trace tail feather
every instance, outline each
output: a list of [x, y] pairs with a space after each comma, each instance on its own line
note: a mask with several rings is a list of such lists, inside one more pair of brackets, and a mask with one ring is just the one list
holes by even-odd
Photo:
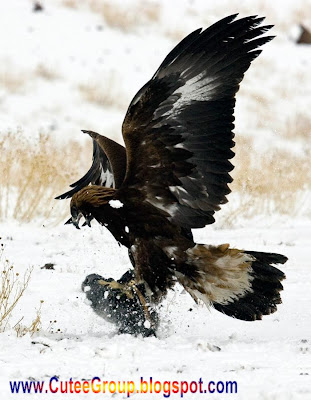
[[[251, 255], [256, 258], [258, 262], [270, 264], [283, 264], [289, 259], [285, 256], [277, 253], [269, 253], [252, 251], [244, 250], [244, 252]], [[284, 275], [280, 270], [279, 272]]]
[[285, 275], [281, 270], [269, 264], [276, 264], [280, 263], [284, 264], [287, 260], [285, 256], [273, 253], [265, 253], [249, 251], [244, 251], [254, 257], [254, 260], [251, 265], [251, 274], [253, 278], [251, 285], [252, 292], [248, 292], [239, 299], [227, 304], [212, 303], [215, 309], [229, 316], [239, 319], [248, 321], [261, 320], [263, 315], [268, 315], [275, 312], [277, 309], [277, 305], [282, 303], [280, 292], [283, 288], [281, 281], [285, 279]]
[[176, 271], [176, 276], [179, 281], [196, 301], [200, 299], [208, 306], [212, 305], [217, 310], [229, 316], [248, 321], [262, 319], [262, 315], [267, 315], [276, 311], [277, 307], [281, 302], [280, 291], [284, 289], [281, 282], [286, 274], [271, 264], [283, 264], [288, 260], [285, 256], [278, 254], [230, 249], [228, 245], [222, 245], [217, 247], [198, 244], [187, 250], [187, 269]]

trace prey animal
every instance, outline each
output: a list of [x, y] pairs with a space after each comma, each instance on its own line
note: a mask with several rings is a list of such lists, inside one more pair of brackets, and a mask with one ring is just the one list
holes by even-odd
[[152, 305], [157, 304], [178, 281], [196, 302], [200, 301], [231, 317], [249, 321], [260, 319], [265, 315], [275, 312], [281, 302], [280, 293], [285, 274], [273, 265], [288, 261], [283, 255], [230, 248], [229, 243], [216, 246], [194, 243], [191, 229], [201, 228], [214, 222], [214, 214], [227, 199], [230, 189], [233, 152], [235, 96], [245, 73], [254, 59], [261, 53], [260, 47], [274, 38], [264, 35], [272, 26], [262, 24], [264, 18], [254, 16], [238, 19], [232, 14], [204, 30], [198, 29], [187, 36], [168, 54], [153, 76], [136, 94], [129, 106], [122, 127], [125, 148], [98, 133], [86, 131], [93, 140], [93, 163], [86, 175], [72, 185], [73, 189], [57, 198], [71, 198], [71, 222], [77, 227], [82, 216], [88, 226], [93, 218], [109, 230], [118, 242], [127, 247], [134, 269], [117, 282], [92, 273], [82, 284], [97, 313], [118, 324], [121, 332], [153, 334], [158, 324]]

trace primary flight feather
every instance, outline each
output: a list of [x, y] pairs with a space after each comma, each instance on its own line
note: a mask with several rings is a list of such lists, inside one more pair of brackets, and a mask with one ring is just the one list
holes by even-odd
[[180, 42], [167, 56], [151, 79], [137, 93], [130, 104], [123, 123], [122, 131], [126, 149], [112, 141], [94, 132], [88, 132], [93, 139], [93, 163], [87, 174], [73, 185], [73, 189], [58, 198], [71, 197], [71, 221], [78, 227], [82, 215], [88, 224], [94, 218], [101, 224], [106, 226], [118, 241], [128, 248], [130, 257], [134, 267], [134, 274], [131, 278], [131, 288], [140, 287], [140, 302], [159, 302], [177, 280], [196, 301], [201, 300], [205, 303], [228, 315], [245, 320], [255, 320], [275, 311], [277, 304], [281, 303], [280, 293], [285, 275], [272, 264], [286, 263], [287, 257], [277, 254], [232, 249], [226, 244], [215, 246], [194, 243], [190, 229], [203, 227], [214, 222], [214, 214], [227, 199], [230, 189], [233, 152], [235, 94], [244, 75], [251, 63], [261, 52], [260, 47], [271, 40], [274, 36], [261, 36], [272, 27], [261, 23], [265, 19], [254, 16], [238, 19], [233, 15], [221, 20], [203, 31], [199, 29], [193, 32]]

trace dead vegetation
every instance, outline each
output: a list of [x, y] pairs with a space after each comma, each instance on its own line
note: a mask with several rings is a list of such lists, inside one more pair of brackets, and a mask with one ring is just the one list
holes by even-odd
[[[8, 133], [0, 142], [0, 149], [2, 156], [0, 160], [0, 177], [2, 184], [0, 188], [0, 220], [11, 218], [23, 222], [35, 221], [47, 223], [58, 223], [68, 218], [69, 208], [65, 201], [55, 201], [54, 197], [66, 190], [69, 184], [81, 176], [86, 170], [90, 163], [91, 148], [83, 149], [81, 145], [75, 142], [62, 147], [53, 142], [49, 137], [41, 136], [39, 142], [35, 146]], [[267, 215], [277, 214], [294, 216], [301, 215], [309, 215], [311, 211], [307, 204], [311, 189], [311, 173], [308, 155], [297, 157], [290, 153], [278, 150], [271, 151], [267, 154], [253, 154], [252, 141], [237, 134], [236, 156], [234, 160], [235, 168], [233, 172], [234, 181], [231, 187], [233, 194], [229, 197], [230, 203], [224, 207], [226, 218], [226, 224], [234, 222], [237, 217], [253, 217], [260, 214]], [[238, 202], [230, 200], [238, 197]]]
[[21, 69], [19, 65], [14, 65], [8, 62], [1, 66], [0, 75], [0, 88], [8, 93], [13, 94], [22, 94], [27, 91], [30, 87], [34, 79], [40, 78], [48, 81], [52, 81], [58, 78], [58, 74], [49, 66], [45, 65], [42, 63], [38, 64], [35, 68], [27, 70], [25, 69]]
[[232, 195], [229, 195], [229, 203], [224, 208], [222, 218], [225, 226], [232, 226], [240, 218], [251, 218], [261, 215], [270, 216], [275, 215], [298, 216], [302, 215], [311, 217], [311, 171], [308, 157], [295, 156], [289, 152], [273, 150], [268, 153], [260, 154], [254, 154], [252, 140], [241, 137], [237, 139], [236, 154], [234, 161], [235, 168], [232, 173], [234, 180], [231, 185]]
[[[0, 333], [11, 327], [10, 326], [10, 322], [14, 311], [20, 302], [29, 284], [33, 268], [28, 268], [24, 274], [17, 273], [14, 267], [4, 256], [4, 248], [3, 243], [1, 243], [0, 256], [0, 269], [1, 273], [0, 284]], [[43, 303], [42, 299], [39, 307], [36, 311], [35, 317], [31, 323], [27, 325], [22, 324], [23, 317], [11, 328], [14, 329], [18, 337], [21, 337], [27, 334], [33, 335], [39, 331], [41, 327], [41, 308]]]
[[76, 9], [82, 7], [88, 7], [91, 11], [101, 15], [104, 20], [109, 27], [120, 30], [124, 32], [128, 32], [135, 31], [137, 27], [151, 23], [154, 23], [158, 21], [160, 17], [161, 7], [157, 2], [140, 0], [133, 2], [124, 2], [96, 0], [87, 0], [85, 3], [78, 0], [63, 0], [62, 2], [67, 8]]
[[90, 2], [90, 6], [93, 11], [101, 14], [108, 26], [127, 32], [132, 31], [139, 25], [143, 25], [158, 21], [160, 12], [160, 8], [157, 4], [147, 1], [140, 1], [127, 7], [122, 4], [111, 3], [107, 1], [103, 2], [98, 0], [94, 0]]
[[48, 81], [52, 81], [58, 78], [58, 74], [49, 66], [42, 63], [39, 63], [36, 68], [35, 73], [36, 76], [43, 79]]
[[32, 322], [28, 325], [24, 325], [22, 322], [23, 318], [19, 320], [17, 324], [13, 327], [17, 335], [17, 337], [22, 337], [26, 335], [26, 334], [30, 334], [32, 336], [36, 333], [38, 333], [42, 327], [41, 317], [42, 305], [45, 302], [41, 299], [39, 309], [36, 309], [36, 313], [35, 317]]
[[27, 222], [38, 220], [42, 222], [60, 221], [68, 216], [68, 204], [54, 200], [55, 196], [59, 194], [82, 173], [81, 168], [88, 166], [91, 152], [88, 146], [84, 147], [75, 142], [70, 142], [63, 146], [58, 145], [48, 136], [41, 135], [37, 143], [33, 144], [22, 138], [22, 134], [14, 133], [1, 134], [0, 145], [0, 178], [1, 182], [0, 191], [0, 219], [5, 220], [12, 218], [18, 221]]
[[127, 101], [126, 103], [127, 96], [122, 93], [119, 88], [120, 86], [116, 73], [112, 72], [101, 78], [100, 79], [97, 75], [96, 80], [92, 80], [88, 82], [80, 84], [78, 87], [83, 99], [89, 102], [102, 107], [115, 108], [125, 110], [127, 106]]
[[74, 9], [78, 8], [78, 0], [62, 0], [62, 4], [66, 7], [69, 8]]
[[307, 141], [310, 139], [311, 135], [311, 118], [309, 115], [302, 113], [298, 113], [291, 116], [287, 118], [285, 129], [285, 137], [291, 139], [295, 140], [296, 139], [302, 139]]
[[9, 63], [5, 63], [1, 66], [0, 81], [0, 88], [8, 92], [13, 94], [21, 92], [23, 90], [27, 83], [28, 74], [24, 71], [20, 71]]
[[[215, 17], [222, 18], [224, 14], [229, 15], [239, 12], [241, 16], [257, 14], [265, 16], [275, 24], [278, 30], [288, 33], [291, 27], [296, 24], [310, 23], [311, 15], [311, 0], [298, 0], [287, 6], [290, 11], [285, 18], [282, 12], [283, 2], [279, 0], [273, 2], [266, 0], [254, 0], [251, 2], [243, 2], [236, 0], [220, 0], [216, 2], [207, 2], [203, 7], [199, 6], [194, 2], [190, 2], [186, 10], [187, 16], [194, 17], [200, 17], [203, 24], [208, 25], [214, 21]], [[81, 8], [88, 9], [102, 16], [108, 26], [126, 32], [135, 31], [137, 27], [153, 23], [158, 23], [161, 16], [161, 9], [164, 5], [164, 1], [158, 0], [150, 0], [146, 1], [140, 0], [115, 1], [107, 0], [88, 0], [84, 1], [76, 0], [60, 0], [64, 6], [73, 9], [77, 9]], [[183, 30], [183, 19], [177, 29]], [[177, 1], [176, 7], [180, 6]]]
[[[241, 16], [252, 15], [258, 15], [267, 17], [267, 20], [275, 25], [275, 31], [288, 35], [290, 30], [294, 25], [304, 23], [302, 22], [307, 21], [307, 26], [311, 19], [311, 0], [297, 0], [286, 4], [286, 15], [283, 13], [284, 5], [282, 0], [276, 0], [272, 2], [268, 0], [254, 0], [251, 2], [243, 2], [236, 0], [220, 0], [216, 2], [206, 2], [206, 6], [204, 14], [201, 9], [202, 21], [208, 25], [216, 17], [222, 18], [225, 14], [228, 15], [233, 14], [238, 12]], [[195, 6], [191, 6], [195, 9]]]
[[31, 277], [32, 269], [28, 269], [22, 277], [17, 271], [16, 273], [14, 267], [4, 256], [3, 244], [1, 244], [0, 257], [1, 278], [0, 287], [0, 332], [4, 331], [7, 327], [13, 311], [17, 304], [20, 300], [28, 286]]

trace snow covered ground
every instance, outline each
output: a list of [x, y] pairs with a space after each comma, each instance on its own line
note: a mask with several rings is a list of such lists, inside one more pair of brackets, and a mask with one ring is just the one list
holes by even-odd
[[[56, 375], [65, 380], [71, 377], [75, 380], [90, 379], [97, 376], [110, 380], [132, 380], [139, 382], [140, 377], [157, 380], [190, 380], [238, 381], [238, 394], [208, 395], [216, 399], [309, 399], [311, 395], [310, 381], [311, 367], [310, 329], [311, 309], [310, 263], [308, 259], [311, 223], [304, 221], [288, 222], [276, 227], [268, 223], [253, 225], [235, 230], [218, 230], [210, 227], [198, 232], [197, 241], [211, 243], [230, 242], [232, 246], [284, 253], [290, 258], [284, 269], [288, 279], [284, 282], [283, 303], [279, 308], [278, 312], [260, 321], [249, 323], [236, 320], [194, 304], [189, 295], [181, 292], [180, 288], [170, 293], [160, 310], [161, 324], [157, 338], [135, 338], [128, 335], [115, 335], [115, 327], [96, 316], [85, 301], [85, 297], [79, 286], [87, 274], [96, 272], [108, 277], [118, 278], [130, 266], [126, 250], [118, 247], [113, 237], [103, 228], [96, 226], [78, 231], [68, 225], [51, 229], [31, 226], [0, 225], [6, 253], [17, 270], [21, 272], [28, 266], [34, 266], [31, 282], [15, 313], [13, 322], [24, 316], [23, 324], [31, 321], [34, 317], [35, 308], [44, 300], [42, 308], [42, 330], [36, 335], [17, 338], [15, 332], [10, 330], [1, 334], [0, 360], [1, 376], [0, 381], [1, 393], [8, 393], [9, 380], [35, 379], [48, 381], [50, 377]], [[133, 398], [158, 399], [163, 395], [133, 395]], [[46, 263], [55, 263], [54, 270], [40, 269]], [[185, 398], [197, 399], [205, 396], [187, 394]], [[41, 396], [46, 399], [55, 398], [52, 394]], [[59, 398], [73, 398], [62, 394]], [[84, 398], [82, 394], [74, 398]]]
[[[0, 234], [5, 256], [22, 276], [27, 267], [34, 267], [31, 280], [10, 321], [11, 328], [22, 318], [22, 324], [30, 325], [43, 299], [41, 314], [42, 328], [36, 335], [17, 338], [13, 328], [0, 333], [0, 399], [25, 398], [25, 395], [9, 394], [9, 380], [31, 379], [48, 381], [54, 374], [65, 380], [71, 377], [75, 380], [90, 379], [97, 376], [110, 380], [130, 380], [139, 381], [140, 377], [167, 380], [238, 381], [238, 394], [185, 394], [184, 398], [194, 399], [307, 400], [311, 398], [311, 288], [309, 250], [311, 246], [311, 220], [306, 217], [260, 214], [249, 220], [236, 218], [232, 229], [226, 229], [223, 222], [195, 232], [196, 240], [201, 243], [216, 244], [229, 242], [232, 247], [283, 253], [290, 258], [283, 268], [288, 278], [284, 283], [283, 302], [276, 313], [257, 322], [249, 323], [236, 320], [193, 304], [191, 298], [178, 287], [167, 298], [160, 309], [161, 323], [157, 338], [137, 338], [115, 334], [115, 328], [94, 314], [80, 289], [81, 282], [88, 273], [96, 272], [108, 277], [119, 278], [129, 267], [127, 251], [119, 247], [107, 231], [97, 225], [77, 231], [71, 226], [51, 225], [50, 221], [26, 224], [12, 219], [0, 221]], [[311, 46], [296, 46], [290, 38], [292, 26], [301, 22], [311, 27], [311, 2], [307, 0], [269, 2], [264, 0], [246, 2], [223, 0], [215, 2], [200, 1], [102, 1], [54, 0], [42, 2], [44, 9], [40, 12], [32, 12], [34, 2], [23, 0], [0, 1], [0, 138], [8, 132], [28, 138], [35, 143], [41, 132], [54, 136], [61, 143], [74, 139], [83, 143], [86, 139], [79, 129], [91, 129], [121, 141], [120, 128], [128, 103], [136, 92], [151, 76], [169, 50], [186, 34], [200, 26], [206, 26], [231, 13], [267, 15], [267, 23], [276, 25], [273, 32], [278, 37], [266, 46], [262, 54], [247, 73], [238, 96], [236, 115], [236, 133], [254, 139], [255, 153], [263, 153], [272, 148], [281, 151], [285, 150], [307, 160], [310, 156]], [[32, 395], [26, 398], [59, 399], [124, 398], [124, 395]], [[134, 394], [133, 399], [160, 399], [162, 394]], [[304, 210], [311, 209], [310, 195], [305, 197]], [[54, 270], [40, 269], [47, 263], [55, 263]], [[129, 16], [124, 12], [132, 7], [134, 11]], [[230, 207], [236, 203], [232, 194]]]

